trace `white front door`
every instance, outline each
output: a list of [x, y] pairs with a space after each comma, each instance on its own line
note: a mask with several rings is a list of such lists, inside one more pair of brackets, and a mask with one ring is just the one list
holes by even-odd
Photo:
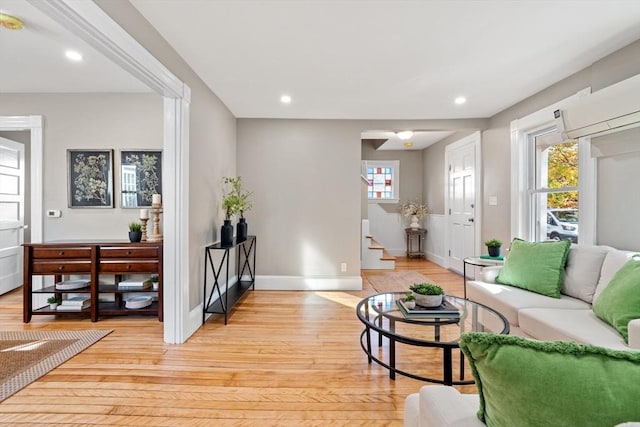
[[0, 294], [3, 294], [22, 285], [23, 252], [21, 247], [24, 235], [23, 229], [24, 223], [24, 180], [25, 176], [24, 153], [24, 144], [0, 137]]
[[463, 259], [475, 255], [476, 245], [476, 215], [477, 211], [476, 190], [476, 179], [477, 143], [480, 139], [473, 139], [467, 143], [463, 140], [460, 144], [452, 144], [451, 148], [447, 150], [448, 170], [448, 197], [448, 235], [449, 249], [447, 253], [448, 259], [447, 264], [451, 270], [461, 273], [463, 272]]

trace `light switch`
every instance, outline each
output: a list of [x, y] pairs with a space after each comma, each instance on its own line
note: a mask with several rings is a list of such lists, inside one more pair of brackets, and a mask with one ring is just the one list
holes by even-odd
[[497, 196], [489, 196], [488, 200], [488, 204], [491, 206], [497, 206], [498, 204]]
[[46, 215], [51, 218], [60, 218], [61, 216], [61, 210], [47, 210]]

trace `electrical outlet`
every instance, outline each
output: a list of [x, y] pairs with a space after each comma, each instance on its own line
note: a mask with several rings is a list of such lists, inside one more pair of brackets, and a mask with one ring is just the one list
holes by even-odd
[[341, 272], [346, 272], [347, 270], [347, 263], [342, 262], [340, 266]]

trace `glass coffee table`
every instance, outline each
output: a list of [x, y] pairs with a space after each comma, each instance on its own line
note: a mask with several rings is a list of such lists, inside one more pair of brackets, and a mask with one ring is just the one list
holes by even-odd
[[[356, 307], [357, 318], [366, 326], [360, 336], [360, 344], [367, 356], [369, 364], [373, 361], [389, 370], [390, 379], [394, 380], [397, 374], [424, 381], [448, 385], [462, 385], [475, 383], [471, 375], [465, 376], [464, 357], [459, 348], [459, 336], [465, 332], [487, 332], [501, 334], [509, 334], [509, 324], [503, 315], [484, 305], [462, 298], [450, 296], [444, 298], [459, 311], [459, 317], [445, 318], [406, 318], [396, 302], [402, 300], [407, 292], [394, 292], [373, 295], [361, 300]], [[425, 377], [396, 367], [396, 343], [409, 346], [438, 348], [442, 349], [442, 376], [438, 378]], [[388, 361], [383, 361], [379, 355], [384, 339], [388, 339]], [[454, 379], [453, 353], [459, 354], [459, 365]], [[372, 335], [377, 335], [377, 350], [373, 351]]]

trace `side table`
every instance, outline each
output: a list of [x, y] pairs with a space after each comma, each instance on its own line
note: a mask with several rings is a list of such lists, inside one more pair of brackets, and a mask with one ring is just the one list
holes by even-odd
[[416, 228], [405, 228], [406, 236], [406, 240], [407, 244], [406, 255], [409, 258], [417, 257], [420, 258], [425, 258], [423, 243], [426, 237], [427, 230], [422, 228], [414, 229]]
[[[467, 286], [467, 278], [466, 269], [467, 265], [477, 266], [481, 267], [485, 267], [498, 265], [502, 265], [504, 262], [504, 259], [490, 258], [472, 257], [468, 257], [463, 260], [463, 269], [464, 291], [464, 299], [467, 299], [467, 294], [466, 290]], [[475, 273], [474, 278], [475, 280]]]

